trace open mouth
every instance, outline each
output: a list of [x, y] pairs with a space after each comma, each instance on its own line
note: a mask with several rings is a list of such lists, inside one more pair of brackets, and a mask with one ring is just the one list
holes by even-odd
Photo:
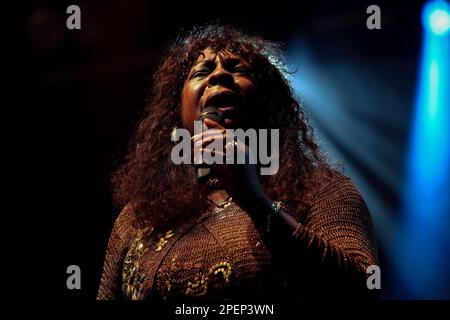
[[216, 92], [209, 95], [205, 102], [204, 107], [216, 107], [224, 111], [230, 111], [236, 107], [242, 106], [243, 99], [240, 95], [231, 91], [223, 91], [221, 92]]

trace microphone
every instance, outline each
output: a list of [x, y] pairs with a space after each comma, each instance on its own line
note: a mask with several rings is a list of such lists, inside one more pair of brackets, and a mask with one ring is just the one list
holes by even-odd
[[[216, 122], [224, 126], [224, 121], [222, 112], [216, 107], [212, 106], [208, 106], [203, 109], [196, 121], [202, 121], [202, 130], [205, 131], [209, 128], [204, 124], [203, 120], [207, 118]], [[212, 170], [211, 166], [205, 163], [198, 164], [194, 164], [195, 172], [196, 172], [197, 180], [202, 183], [206, 182], [210, 178], [212, 174]]]

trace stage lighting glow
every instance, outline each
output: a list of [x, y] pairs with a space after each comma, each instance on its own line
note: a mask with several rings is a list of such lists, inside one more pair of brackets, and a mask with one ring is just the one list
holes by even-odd
[[425, 28], [437, 35], [445, 35], [450, 29], [450, 11], [449, 6], [446, 2], [442, 1], [437, 1], [426, 4], [424, 8], [423, 13], [423, 23]]
[[450, 121], [450, 65], [450, 45], [448, 4], [442, 1], [436, 1], [425, 4], [423, 11], [424, 33], [415, 108], [411, 136], [410, 152], [407, 163], [407, 183], [404, 200], [404, 218], [402, 234], [398, 244], [398, 267], [411, 294], [410, 298], [449, 298], [450, 294], [445, 284], [450, 266], [450, 230], [448, 225], [450, 205], [448, 194], [450, 186]]

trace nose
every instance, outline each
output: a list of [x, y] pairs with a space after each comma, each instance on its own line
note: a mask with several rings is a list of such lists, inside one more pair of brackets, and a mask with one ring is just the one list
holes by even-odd
[[233, 75], [226, 70], [221, 66], [218, 66], [216, 70], [208, 76], [208, 87], [216, 86], [217, 85], [221, 85], [227, 87], [232, 87], [234, 84], [234, 79]]

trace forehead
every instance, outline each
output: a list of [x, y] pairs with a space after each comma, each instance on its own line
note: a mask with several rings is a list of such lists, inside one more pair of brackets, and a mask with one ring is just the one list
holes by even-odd
[[210, 48], [206, 48], [199, 54], [194, 63], [195, 64], [197, 64], [203, 61], [215, 61], [216, 59], [225, 60], [234, 59], [238, 59], [244, 61], [241, 57], [227, 50], [220, 50], [219, 52], [215, 52]]

